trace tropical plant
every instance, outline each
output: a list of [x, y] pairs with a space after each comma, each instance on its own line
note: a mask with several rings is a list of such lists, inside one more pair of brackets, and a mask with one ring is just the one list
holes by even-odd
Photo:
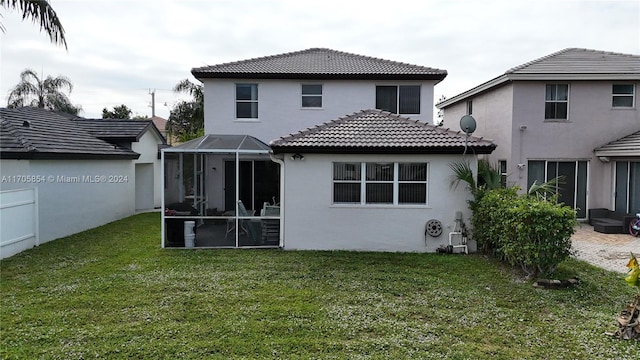
[[527, 191], [527, 196], [536, 196], [539, 200], [546, 199], [552, 199], [556, 197], [559, 189], [560, 189], [559, 185], [564, 184], [565, 176], [559, 176], [548, 181], [540, 184], [538, 184], [535, 180]]
[[631, 253], [630, 259], [626, 267], [629, 268], [628, 274], [625, 278], [625, 280], [629, 286], [637, 287], [638, 292], [640, 295], [640, 265], [635, 255]]
[[[65, 36], [65, 31], [60, 20], [48, 0], [0, 0], [0, 5], [7, 9], [14, 10], [19, 10], [22, 14], [22, 20], [29, 19], [36, 23], [40, 23], [40, 29], [45, 31], [49, 36], [52, 43], [65, 45], [64, 46], [66, 50], [67, 44]], [[4, 33], [6, 29], [0, 22], [0, 29]]]
[[76, 116], [80, 111], [82, 107], [72, 105], [68, 97], [64, 92], [65, 90], [71, 93], [73, 86], [69, 78], [61, 75], [54, 78], [48, 75], [43, 81], [36, 72], [30, 69], [25, 69], [20, 75], [20, 82], [10, 91], [7, 106], [13, 108], [27, 106], [36, 107], [65, 112]]
[[183, 93], [191, 96], [191, 100], [184, 100], [177, 103], [170, 112], [170, 115], [167, 124], [169, 134], [173, 134], [181, 141], [186, 141], [204, 135], [204, 99], [203, 86], [200, 84], [195, 84], [186, 79], [184, 79], [174, 86], [173, 91], [176, 93]]
[[194, 102], [202, 104], [204, 103], [204, 99], [203, 86], [199, 84], [195, 84], [187, 79], [184, 79], [174, 86], [173, 91], [177, 93], [184, 93], [192, 96]]
[[477, 183], [469, 161], [460, 161], [452, 163], [449, 165], [453, 172], [454, 173], [450, 183], [451, 188], [456, 188], [461, 181], [466, 183], [471, 193], [476, 197], [481, 189], [497, 189], [502, 187], [501, 182], [501, 173], [497, 166], [491, 165], [485, 158], [478, 161], [478, 178]]

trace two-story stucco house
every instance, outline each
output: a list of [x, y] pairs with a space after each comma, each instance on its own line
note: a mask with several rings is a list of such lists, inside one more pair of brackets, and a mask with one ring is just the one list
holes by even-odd
[[[394, 251], [433, 251], [448, 242], [448, 234], [455, 229], [457, 213], [468, 219], [465, 189], [450, 189], [450, 163], [467, 159], [475, 166], [475, 154], [489, 154], [496, 146], [490, 142], [432, 126], [434, 85], [446, 77], [447, 71], [321, 48], [312, 49], [192, 69], [192, 74], [204, 84], [205, 105], [205, 137], [163, 151], [165, 164], [165, 178], [169, 182], [165, 196], [179, 204], [169, 207], [163, 221], [170, 238], [180, 237], [182, 227], [175, 222], [193, 219], [197, 222], [195, 246], [278, 246], [289, 249], [336, 249]], [[274, 220], [280, 225], [274, 238], [268, 222]], [[426, 236], [425, 225], [430, 219], [432, 227]], [[193, 204], [195, 209], [183, 208], [184, 201]], [[168, 239], [165, 245], [182, 242]]]
[[477, 120], [478, 126], [475, 135], [493, 138], [499, 147], [488, 158], [500, 167], [508, 182], [526, 190], [535, 180], [539, 183], [561, 175], [565, 180], [559, 191], [560, 200], [576, 209], [578, 218], [586, 219], [590, 208], [606, 208], [622, 212], [631, 212], [640, 209], [640, 145], [629, 136], [640, 131], [640, 111], [638, 107], [638, 84], [640, 80], [640, 56], [575, 48], [569, 48], [513, 68], [495, 78], [437, 104], [444, 112], [444, 127], [458, 128], [458, 122], [463, 115], [470, 114]]

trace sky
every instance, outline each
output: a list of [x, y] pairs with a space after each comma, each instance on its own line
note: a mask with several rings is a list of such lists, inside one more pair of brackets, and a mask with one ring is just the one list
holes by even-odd
[[103, 109], [125, 104], [138, 116], [152, 116], [151, 91], [155, 92], [155, 114], [168, 119], [170, 107], [185, 97], [172, 93], [173, 86], [185, 78], [197, 82], [190, 72], [192, 68], [320, 47], [447, 70], [449, 75], [435, 87], [434, 102], [442, 96], [451, 97], [502, 74], [510, 68], [570, 47], [584, 48], [640, 55], [640, 0], [399, 0], [391, 1], [365, 0], [323, 0], [319, 2], [294, 0], [50, 0], [65, 29], [68, 49], [55, 45], [31, 21], [22, 21], [18, 12], [0, 8], [0, 21], [6, 29], [0, 36], [0, 85], [1, 105], [5, 107], [10, 89], [18, 83], [20, 71], [29, 68], [45, 76], [66, 75], [74, 85], [70, 98], [73, 104], [82, 106], [81, 116], [100, 119]]

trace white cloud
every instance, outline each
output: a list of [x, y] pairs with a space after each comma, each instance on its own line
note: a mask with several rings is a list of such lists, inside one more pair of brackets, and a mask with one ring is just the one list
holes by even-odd
[[31, 22], [21, 22], [19, 14], [4, 11], [2, 21], [7, 29], [6, 34], [0, 34], [0, 93], [3, 100], [23, 69], [28, 68], [51, 75], [63, 74], [74, 82], [72, 101], [83, 106], [87, 117], [100, 117], [102, 108], [125, 104], [141, 115], [151, 114], [149, 89], [156, 89], [156, 114], [167, 117], [168, 109], [164, 104], [172, 105], [179, 98], [169, 90], [180, 80], [191, 77], [190, 70], [194, 67], [300, 50], [311, 47], [325, 47], [398, 61], [446, 69], [450, 75], [436, 87], [436, 97], [443, 95], [452, 96], [501, 74], [510, 68], [568, 47], [580, 47], [636, 54], [640, 53], [640, 1], [609, 1], [503, 0], [481, 1], [444, 0], [440, 1], [375, 1], [325, 0], [320, 4], [306, 1], [244, 0], [167, 0], [97, 1], [60, 0], [51, 2], [65, 26], [69, 50], [50, 44], [47, 37]]

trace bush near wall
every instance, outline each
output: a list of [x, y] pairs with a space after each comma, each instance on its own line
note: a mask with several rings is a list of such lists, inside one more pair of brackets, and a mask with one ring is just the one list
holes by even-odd
[[514, 266], [519, 266], [530, 276], [548, 275], [554, 271], [559, 264], [570, 256], [571, 242], [570, 238], [573, 233], [576, 222], [576, 212], [568, 206], [523, 195], [517, 195], [517, 188], [486, 190], [472, 202], [471, 207], [473, 211], [472, 223], [474, 236], [480, 248], [485, 251], [492, 252], [506, 262]]

